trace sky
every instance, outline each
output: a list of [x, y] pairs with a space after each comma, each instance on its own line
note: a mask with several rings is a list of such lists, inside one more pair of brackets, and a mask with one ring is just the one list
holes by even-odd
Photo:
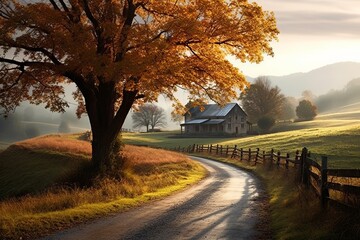
[[326, 65], [338, 62], [349, 61], [360, 62], [360, 0], [256, 0], [257, 3], [262, 6], [264, 10], [273, 11], [276, 17], [278, 29], [280, 30], [279, 41], [271, 44], [275, 53], [275, 57], [265, 57], [263, 61], [259, 64], [242, 63], [238, 61], [231, 60], [245, 75], [253, 77], [264, 75], [268, 76], [271, 75], [279, 76], [299, 72], [307, 72]]
[[[308, 72], [314, 69], [333, 63], [345, 61], [351, 61], [360, 62], [360, 0], [248, 0], [255, 1], [265, 10], [274, 12], [277, 20], [277, 24], [280, 31], [278, 42], [272, 42], [275, 57], [265, 57], [263, 61], [259, 64], [244, 64], [238, 61], [232, 61], [245, 75], [255, 77], [263, 75], [268, 76], [272, 75], [279, 76], [300, 72]], [[173, 109], [166, 99], [160, 98], [159, 105], [164, 106], [165, 112], [169, 112]], [[124, 127], [131, 128], [131, 124], [129, 119]], [[174, 126], [168, 126], [170, 129]]]

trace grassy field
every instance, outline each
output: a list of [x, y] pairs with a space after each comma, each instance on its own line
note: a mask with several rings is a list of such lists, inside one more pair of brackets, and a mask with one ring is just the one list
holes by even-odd
[[90, 162], [91, 147], [89, 142], [78, 140], [76, 135], [53, 135], [36, 138], [17, 143], [0, 153], [0, 195], [2, 199], [0, 203], [0, 239], [32, 239], [72, 225], [110, 213], [125, 210], [150, 200], [168, 195], [198, 181], [205, 176], [205, 170], [183, 155], [162, 150], [131, 146], [125, 146], [123, 153], [124, 163], [121, 180], [111, 179], [97, 179], [89, 186], [78, 186], [67, 182], [85, 171]]
[[243, 137], [239, 138], [181, 138], [179, 132], [143, 133], [124, 133], [123, 138], [126, 143], [137, 145], [146, 145], [154, 147], [171, 148], [179, 146], [184, 147], [194, 144], [207, 144], [236, 145], [240, 148], [259, 148], [266, 151], [273, 149], [285, 153], [294, 153], [306, 146], [311, 151], [316, 159], [320, 159], [321, 155], [326, 155], [329, 159], [329, 166], [333, 168], [360, 168], [360, 115], [360, 111], [348, 111], [340, 113], [335, 113], [323, 115], [319, 115], [317, 119], [313, 121], [289, 123], [280, 123], [274, 128], [274, 132], [270, 134]]

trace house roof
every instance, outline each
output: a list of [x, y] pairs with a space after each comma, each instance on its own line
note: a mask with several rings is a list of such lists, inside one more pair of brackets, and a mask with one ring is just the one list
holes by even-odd
[[225, 121], [225, 119], [211, 119], [208, 121], [203, 123], [203, 124], [210, 125], [214, 125], [219, 124]]
[[196, 124], [200, 124], [205, 122], [209, 120], [210, 119], [195, 119], [188, 121], [180, 125], [187, 125]]
[[229, 103], [222, 107], [217, 104], [212, 104], [204, 105], [204, 111], [200, 112], [200, 107], [195, 107], [190, 109], [189, 112], [190, 113], [192, 118], [205, 118], [220, 117], [224, 117], [236, 106], [238, 106], [245, 115], [247, 115], [246, 114], [237, 103]]

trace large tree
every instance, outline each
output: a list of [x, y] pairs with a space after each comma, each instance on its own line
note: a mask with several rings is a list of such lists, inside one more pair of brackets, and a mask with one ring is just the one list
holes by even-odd
[[280, 116], [282, 107], [285, 99], [279, 88], [277, 86], [273, 87], [270, 81], [267, 77], [258, 77], [253, 84], [250, 85], [249, 89], [242, 93], [240, 98], [242, 103], [243, 108], [248, 115], [250, 121], [255, 123], [261, 118], [265, 116], [272, 117], [273, 119], [277, 119]]
[[250, 3], [245, 0], [221, 0], [217, 1], [201, 0], [163, 0], [51, 0], [47, 1], [17, 0], [0, 0], [0, 105], [7, 112], [11, 111], [23, 101], [27, 100], [35, 104], [45, 103], [46, 107], [53, 111], [64, 111], [68, 104], [64, 98], [64, 84], [74, 83], [77, 88], [74, 97], [78, 103], [78, 116], [86, 112], [89, 118], [93, 135], [92, 148], [92, 159], [95, 167], [105, 172], [112, 164], [111, 152], [118, 134], [130, 109], [134, 105], [156, 100], [161, 92], [178, 104], [173, 94], [179, 87], [189, 90], [189, 98], [200, 103], [209, 98], [220, 103], [224, 103], [236, 97], [239, 89], [243, 90], [247, 83], [244, 76], [225, 58], [231, 54], [241, 61], [260, 62], [263, 58], [263, 54], [273, 55], [270, 43], [278, 34], [274, 14], [263, 10], [257, 3]]
[[145, 104], [141, 106], [140, 106], [138, 110], [133, 113], [132, 117], [133, 123], [133, 127], [136, 128], [145, 126], [148, 133], [149, 129], [149, 125], [153, 131], [155, 127], [167, 126], [166, 125], [166, 118], [164, 110], [160, 107], [159, 107], [154, 104]]

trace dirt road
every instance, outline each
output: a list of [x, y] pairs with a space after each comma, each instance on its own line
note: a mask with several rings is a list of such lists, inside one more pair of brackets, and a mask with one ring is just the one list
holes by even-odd
[[44, 239], [76, 239], [99, 240], [104, 239], [108, 240], [117, 239], [158, 239], [162, 240], [173, 239], [258, 239], [260, 234], [256, 229], [259, 214], [261, 210], [259, 198], [258, 182], [251, 175], [228, 165], [200, 158], [194, 157], [193, 159], [202, 163], [210, 171], [210, 176], [197, 185], [167, 198], [162, 200], [152, 202], [141, 207], [84, 225], [58, 233]]

